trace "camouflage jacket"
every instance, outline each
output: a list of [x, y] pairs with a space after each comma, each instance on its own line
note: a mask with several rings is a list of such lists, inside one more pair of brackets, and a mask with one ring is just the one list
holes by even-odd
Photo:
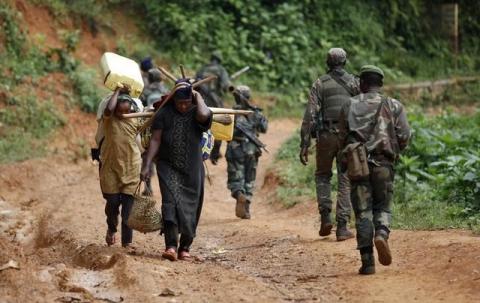
[[141, 100], [144, 105], [144, 106], [148, 106], [152, 105], [155, 101], [159, 100], [161, 97], [169, 92], [168, 88], [165, 86], [163, 82], [152, 82], [145, 87], [140, 97]]
[[[402, 104], [397, 100], [383, 96], [378, 90], [370, 90], [369, 92], [360, 94], [351, 98], [349, 103], [345, 104], [342, 109], [340, 115], [339, 135], [342, 148], [351, 143], [358, 142], [364, 142], [369, 154], [373, 156], [380, 155], [385, 157], [389, 160], [396, 160], [400, 152], [407, 146], [411, 133], [405, 112]], [[379, 110], [382, 99], [385, 102], [383, 107]]]
[[301, 126], [301, 147], [309, 147], [312, 135], [318, 128], [319, 117], [322, 112], [323, 99], [327, 97], [324, 91], [324, 78], [334, 73], [338, 77], [346, 78], [350, 80], [347, 84], [350, 88], [351, 93], [345, 90], [340, 84], [333, 82], [337, 86], [344, 90], [345, 96], [347, 98], [360, 93], [358, 78], [348, 73], [343, 69], [336, 69], [328, 72], [327, 74], [320, 77], [314, 82], [310, 90], [308, 99]]
[[201, 90], [203, 94], [215, 93], [217, 96], [222, 97], [227, 90], [230, 83], [229, 76], [227, 72], [224, 67], [220, 64], [214, 63], [210, 63], [203, 66], [197, 73], [196, 78], [198, 79], [202, 79], [212, 75], [217, 76], [216, 80], [208, 82], [200, 86], [200, 90]]
[[[226, 154], [227, 158], [236, 158], [241, 157], [246, 154], [249, 155], [258, 155], [261, 153], [260, 149], [253, 143], [249, 141], [242, 131], [235, 127], [233, 136], [233, 140], [228, 143], [227, 148], [227, 152]], [[261, 112], [261, 110], [255, 110], [254, 113], [246, 116], [240, 115], [236, 116], [235, 121], [235, 125], [240, 124], [248, 131], [251, 136], [258, 137], [259, 133], [266, 133], [268, 126], [268, 121], [265, 116]], [[234, 106], [234, 109], [246, 109], [246, 108], [238, 106]]]

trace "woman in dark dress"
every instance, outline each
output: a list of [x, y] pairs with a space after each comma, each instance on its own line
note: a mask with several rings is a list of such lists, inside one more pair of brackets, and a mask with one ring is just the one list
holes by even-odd
[[[178, 81], [174, 89], [173, 101], [166, 105], [156, 114], [152, 127], [152, 136], [146, 158], [142, 165], [141, 180], [149, 179], [149, 167], [155, 157], [157, 161], [157, 170], [162, 198], [162, 210], [166, 249], [161, 256], [174, 262], [177, 258], [183, 260], [192, 260], [189, 250], [194, 238], [203, 203], [204, 179], [204, 172], [201, 145], [202, 133], [210, 128], [212, 118], [212, 114], [200, 94], [193, 90], [189, 82], [183, 79]], [[178, 234], [182, 235], [178, 242]]]

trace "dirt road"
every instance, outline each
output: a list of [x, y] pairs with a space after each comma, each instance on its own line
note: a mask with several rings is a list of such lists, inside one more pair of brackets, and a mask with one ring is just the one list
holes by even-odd
[[[261, 157], [257, 182], [258, 190], [253, 207], [251, 220], [239, 220], [234, 215], [234, 203], [226, 188], [226, 165], [224, 160], [217, 166], [210, 168], [214, 185], [207, 185], [204, 211], [192, 252], [206, 259], [196, 264], [161, 260], [164, 240], [157, 234], [134, 234], [136, 250], [128, 252], [119, 247], [106, 247], [103, 240], [106, 227], [103, 209], [104, 203], [99, 190], [97, 168], [87, 160], [74, 161], [60, 152], [56, 156], [0, 167], [0, 267], [11, 259], [18, 262], [20, 269], [11, 268], [0, 271], [0, 302], [266, 302], [478, 302], [480, 295], [480, 238], [467, 231], [412, 232], [395, 230], [390, 238], [395, 262], [387, 268], [377, 264], [377, 275], [367, 277], [356, 274], [360, 263], [354, 240], [337, 243], [334, 237], [319, 239], [315, 202], [305, 203], [287, 210], [271, 201], [273, 184], [262, 185], [267, 167], [271, 164], [273, 153]], [[297, 125], [289, 120], [273, 121], [269, 132], [263, 139], [274, 153]]]

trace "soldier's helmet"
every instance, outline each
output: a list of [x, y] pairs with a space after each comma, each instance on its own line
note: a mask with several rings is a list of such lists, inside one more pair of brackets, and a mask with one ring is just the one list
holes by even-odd
[[218, 62], [222, 62], [223, 60], [223, 58], [221, 52], [218, 50], [216, 50], [212, 52], [211, 56], [211, 60], [215, 60], [214, 59], [218, 61]]
[[347, 58], [347, 54], [345, 50], [341, 48], [331, 48], [328, 52], [326, 61], [328, 66], [336, 66], [341, 65], [346, 63]]
[[157, 68], [152, 68], [148, 70], [148, 78], [150, 83], [154, 82], [158, 82], [162, 80], [162, 76], [160, 70]]
[[236, 87], [236, 89], [240, 95], [241, 94], [246, 100], [250, 100], [251, 96], [251, 91], [249, 87], [245, 85], [240, 85]]

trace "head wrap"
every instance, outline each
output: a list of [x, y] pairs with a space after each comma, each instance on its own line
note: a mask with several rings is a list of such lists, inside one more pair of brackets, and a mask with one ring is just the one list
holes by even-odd
[[188, 99], [192, 97], [192, 86], [189, 80], [190, 79], [180, 79], [176, 81], [176, 84], [174, 90], [174, 94], [173, 98], [176, 100], [181, 100]]
[[332, 48], [328, 51], [327, 56], [327, 65], [330, 66], [335, 66], [340, 65], [345, 63], [347, 58], [347, 54], [345, 50], [341, 48]]

